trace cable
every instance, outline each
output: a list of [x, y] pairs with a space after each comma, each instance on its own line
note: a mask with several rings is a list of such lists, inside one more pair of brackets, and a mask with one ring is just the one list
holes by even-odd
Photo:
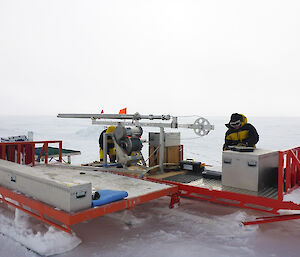
[[151, 157], [155, 154], [155, 152], [159, 150], [160, 146], [158, 146], [153, 152], [147, 159], [147, 160], [144, 161], [147, 162], [150, 158]]
[[187, 140], [200, 139], [202, 137], [197, 136], [199, 137], [186, 138], [181, 138], [181, 140]]
[[184, 117], [182, 118], [187, 117], [203, 117], [199, 115], [183, 115], [181, 116], [171, 116], [174, 117]]

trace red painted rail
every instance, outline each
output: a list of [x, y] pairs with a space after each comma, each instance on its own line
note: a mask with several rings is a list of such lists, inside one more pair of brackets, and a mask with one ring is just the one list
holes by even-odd
[[73, 213], [69, 213], [55, 208], [49, 205], [22, 194], [20, 194], [6, 188], [0, 186], [0, 201], [19, 209], [41, 221], [53, 226], [68, 233], [72, 233], [70, 226], [78, 223], [102, 216], [111, 213], [126, 209], [134, 208], [136, 205], [140, 204], [165, 196], [171, 196], [170, 204], [170, 208], [174, 207], [174, 205], [179, 204], [180, 200], [178, 191], [178, 187], [174, 186], [138, 196], [110, 203], [105, 205], [92, 208]]
[[279, 155], [278, 176], [278, 200], [283, 200], [284, 195], [289, 193], [293, 190], [299, 187], [300, 183], [300, 147], [295, 148], [284, 151], [279, 151]]
[[58, 143], [59, 147], [59, 162], [62, 162], [62, 141], [20, 141], [18, 142], [1, 142], [0, 145], [0, 159], [6, 160], [19, 163], [20, 164], [24, 164], [29, 165], [30, 163], [33, 167], [35, 164], [35, 148], [37, 144], [41, 144], [43, 145], [38, 160], [40, 160], [41, 155], [44, 154], [44, 160], [47, 165], [48, 161], [48, 148], [49, 144], [53, 144]]
[[[180, 203], [178, 188], [177, 186], [171, 186], [160, 190], [111, 203], [93, 208], [92, 207], [75, 213], [68, 213], [49, 205], [4, 187], [0, 187], [0, 202], [5, 203], [23, 211], [37, 219], [68, 233], [72, 233], [70, 226], [78, 223], [121, 210], [133, 208], [137, 205], [143, 203], [165, 196], [169, 196], [171, 198], [170, 203], [170, 208], [173, 208], [175, 205]], [[59, 143], [59, 161], [62, 162], [62, 141], [36, 141], [34, 142], [6, 142], [0, 143], [0, 159], [16, 162], [20, 164], [28, 164], [34, 166], [35, 164], [35, 148], [36, 144], [43, 144], [42, 150], [40, 152], [38, 159], [43, 155], [46, 165], [48, 162], [48, 144]]]
[[[288, 201], [284, 201], [284, 195], [291, 193], [295, 189], [299, 187], [300, 183], [300, 147], [295, 148], [283, 151], [279, 151], [278, 164], [278, 195], [277, 199], [274, 199], [238, 193], [230, 192], [222, 190], [221, 191], [183, 184], [182, 183], [167, 181], [163, 181], [159, 179], [149, 178], [145, 179], [156, 182], [163, 182], [168, 184], [177, 185], [180, 191], [180, 196], [209, 201], [217, 203], [260, 211], [275, 215], [276, 216], [260, 217], [254, 221], [246, 222], [241, 222], [245, 225], [249, 225], [296, 219], [300, 219], [300, 204], [295, 203]], [[295, 214], [283, 215], [279, 215], [279, 210], [293, 210], [299, 212]]]

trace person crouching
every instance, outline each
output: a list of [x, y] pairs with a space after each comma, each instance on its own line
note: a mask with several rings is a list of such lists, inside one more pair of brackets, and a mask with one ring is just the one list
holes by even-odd
[[225, 142], [223, 146], [223, 150], [228, 150], [230, 145], [231, 146], [239, 146], [252, 147], [256, 147], [256, 145], [259, 140], [259, 136], [255, 127], [251, 124], [247, 122], [247, 118], [242, 114], [234, 113], [231, 116], [229, 123], [224, 125], [228, 128], [228, 129], [226, 133], [225, 134]]

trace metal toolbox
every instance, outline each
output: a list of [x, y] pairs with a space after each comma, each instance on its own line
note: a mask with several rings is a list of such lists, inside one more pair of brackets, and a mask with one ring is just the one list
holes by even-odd
[[[165, 147], [174, 146], [179, 146], [180, 144], [180, 132], [167, 132], [169, 133], [164, 133], [165, 143]], [[149, 132], [149, 144], [150, 146], [154, 146], [156, 147], [160, 145], [160, 133], [154, 132]]]
[[90, 208], [92, 199], [91, 184], [90, 182], [59, 181], [51, 179], [44, 175], [43, 167], [31, 167], [14, 163], [8, 161], [0, 160], [0, 185], [20, 192], [59, 209], [69, 212], [74, 212], [85, 209]]
[[274, 186], [275, 185], [278, 172], [278, 151], [274, 151], [259, 149], [256, 149], [252, 152], [250, 152], [223, 151], [222, 158], [222, 185], [234, 187], [258, 192], [266, 187]]

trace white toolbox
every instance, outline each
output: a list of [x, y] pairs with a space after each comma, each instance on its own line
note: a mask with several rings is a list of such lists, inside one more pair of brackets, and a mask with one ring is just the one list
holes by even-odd
[[274, 186], [277, 180], [278, 168], [278, 151], [274, 151], [259, 149], [254, 149], [254, 152], [242, 152], [227, 150], [229, 151], [223, 151], [222, 158], [222, 185], [234, 187], [258, 192], [263, 189], [267, 187]]
[[3, 160], [0, 160], [0, 185], [7, 188], [15, 190], [62, 210], [69, 212], [74, 212], [85, 209], [90, 208], [92, 200], [92, 187], [90, 182], [66, 181], [58, 181], [50, 178], [45, 175], [45, 171], [43, 171], [43, 167], [31, 167]]

